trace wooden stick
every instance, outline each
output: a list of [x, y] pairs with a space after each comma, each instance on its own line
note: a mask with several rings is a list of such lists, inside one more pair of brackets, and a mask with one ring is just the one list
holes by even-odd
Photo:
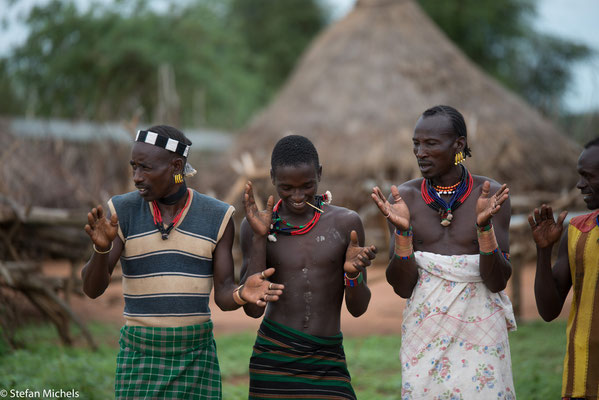
[[321, 212], [322, 213], [324, 213], [324, 211], [319, 208], [308, 202], [306, 202], [304, 203], [315, 209]]

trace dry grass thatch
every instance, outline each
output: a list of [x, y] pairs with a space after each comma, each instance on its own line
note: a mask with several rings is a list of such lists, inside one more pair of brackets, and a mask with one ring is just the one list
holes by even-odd
[[474, 155], [465, 162], [472, 173], [489, 176], [501, 182], [507, 182], [514, 193], [532, 190], [566, 191], [574, 186], [576, 179], [575, 163], [580, 149], [519, 97], [505, 89], [474, 65], [434, 24], [413, 0], [361, 0], [347, 16], [320, 35], [303, 56], [289, 80], [272, 103], [243, 130], [231, 157], [237, 159], [244, 152], [250, 152], [261, 168], [268, 165], [273, 144], [290, 131], [307, 136], [313, 140], [319, 151], [323, 168], [323, 186], [334, 189], [345, 205], [358, 208], [370, 199], [366, 195], [356, 199], [357, 191], [369, 191], [373, 184], [385, 186], [420, 176], [412, 151], [411, 139], [414, 126], [421, 112], [433, 105], [446, 104], [454, 106], [464, 114], [469, 130], [469, 143]]

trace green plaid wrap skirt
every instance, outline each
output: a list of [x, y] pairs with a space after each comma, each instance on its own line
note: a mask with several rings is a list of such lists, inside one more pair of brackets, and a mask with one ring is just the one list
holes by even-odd
[[167, 328], [132, 326], [123, 326], [121, 330], [120, 349], [117, 359], [115, 386], [116, 399], [221, 399], [222, 385], [214, 338], [212, 320], [202, 324], [183, 327]]

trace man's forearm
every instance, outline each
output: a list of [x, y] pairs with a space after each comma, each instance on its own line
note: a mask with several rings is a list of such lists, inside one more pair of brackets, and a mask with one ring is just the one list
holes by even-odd
[[559, 314], [563, 305], [564, 300], [560, 296], [553, 274], [551, 262], [552, 246], [542, 248], [537, 247], [537, 264], [534, 287], [536, 304], [540, 315], [546, 321], [550, 321], [556, 318]]
[[414, 288], [418, 280], [418, 267], [413, 257], [406, 259], [400, 259], [394, 255], [388, 265], [386, 272], [386, 278], [389, 284], [393, 287], [396, 294], [403, 298], [407, 298], [411, 297]]
[[252, 243], [248, 260], [246, 273], [242, 279], [244, 279], [253, 274], [261, 272], [266, 269], [266, 247], [267, 241], [266, 236], [263, 236], [254, 234], [252, 238]]
[[[250, 276], [256, 273], [260, 273], [266, 269], [266, 250], [267, 238], [268, 237], [254, 234], [252, 238], [252, 243], [246, 269], [240, 281], [244, 282]], [[264, 313], [265, 307], [261, 307], [255, 304], [249, 303], [243, 306], [245, 314], [254, 318], [259, 318]]]
[[506, 288], [509, 279], [512, 271], [510, 262], [505, 258], [501, 251], [498, 249], [494, 254], [480, 254], [480, 274], [483, 282], [491, 292], [496, 293]]
[[357, 276], [351, 279], [344, 277], [345, 283], [345, 296], [346, 306], [348, 310], [354, 317], [358, 317], [367, 311], [371, 296], [371, 292], [367, 285], [365, 278], [361, 271]]
[[110, 282], [111, 276], [109, 265], [109, 254], [100, 254], [94, 251], [94, 253], [88, 262], [84, 267], [81, 273], [83, 284], [83, 290], [86, 295], [91, 298], [96, 298], [103, 294]]

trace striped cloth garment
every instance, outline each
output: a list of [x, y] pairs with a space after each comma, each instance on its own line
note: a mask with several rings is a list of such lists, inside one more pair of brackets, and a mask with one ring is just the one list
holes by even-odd
[[567, 347], [564, 362], [562, 388], [562, 397], [593, 399], [599, 399], [599, 228], [598, 224], [599, 210], [592, 213], [572, 218], [568, 227], [568, 253], [573, 289], [573, 297], [567, 327]]
[[115, 196], [108, 202], [111, 213], [117, 213], [119, 220], [118, 233], [125, 246], [120, 260], [123, 274], [123, 293], [125, 301], [124, 315], [127, 325], [134, 326], [161, 327], [180, 327], [199, 324], [210, 320], [209, 298], [213, 284], [213, 253], [234, 211], [233, 207], [218, 200], [189, 189], [191, 200], [167, 240], [163, 240], [161, 235], [154, 223], [150, 205], [136, 192]]
[[357, 399], [350, 383], [351, 379], [347, 367], [342, 344], [343, 337], [341, 333], [330, 337], [313, 336], [290, 328], [265, 318], [260, 326], [250, 362], [250, 380], [249, 399]]
[[184, 327], [168, 328], [125, 326], [121, 329], [120, 346], [117, 362], [115, 389], [115, 399], [175, 399], [220, 400], [222, 391], [220, 372], [212, 330], [212, 321], [203, 324]]

